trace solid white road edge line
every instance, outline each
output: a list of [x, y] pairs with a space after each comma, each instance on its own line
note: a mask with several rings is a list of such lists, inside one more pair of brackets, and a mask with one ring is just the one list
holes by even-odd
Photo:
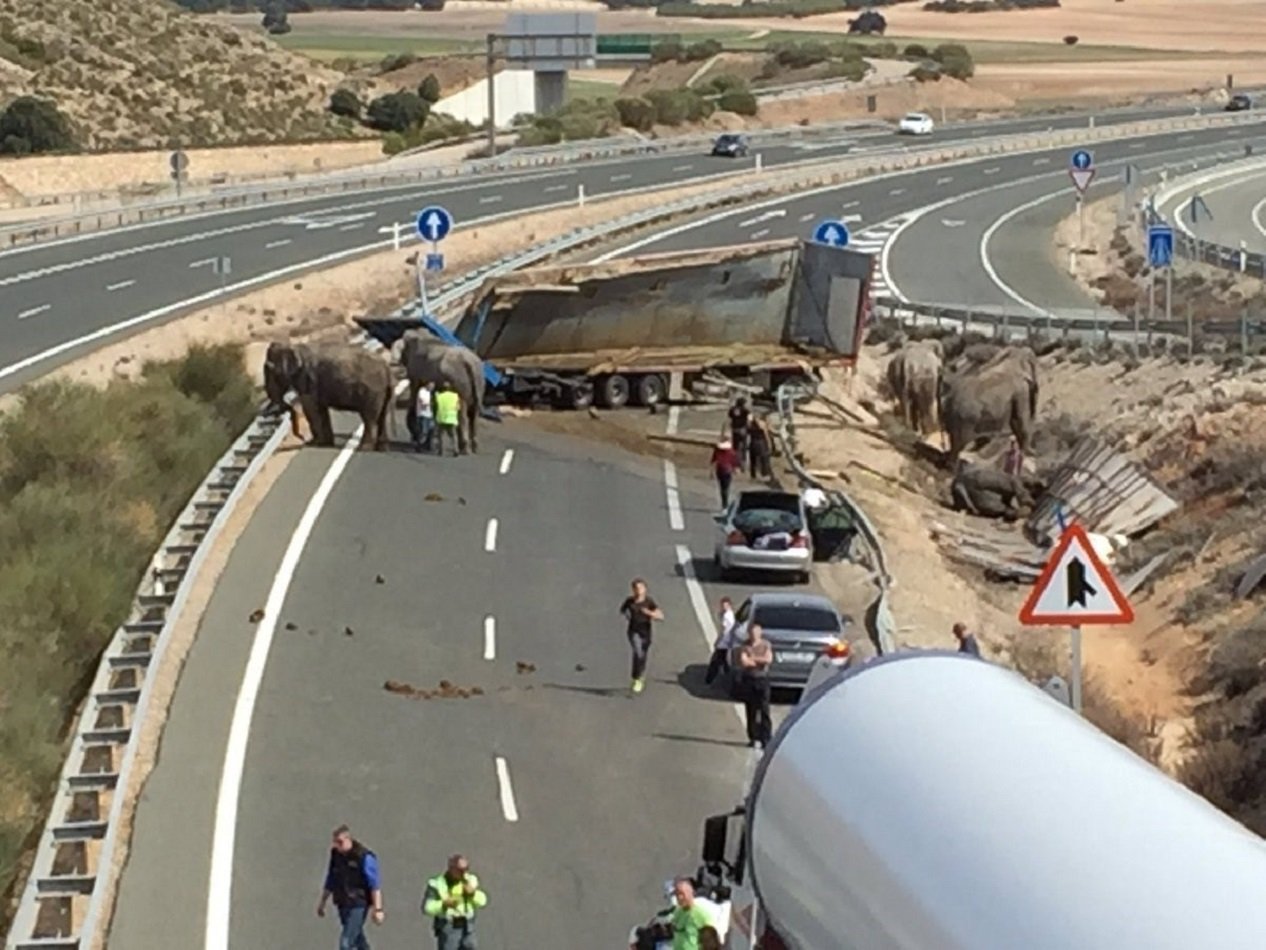
[[498, 520], [492, 517], [487, 524], [485, 534], [484, 549], [488, 552], [494, 552], [496, 545], [498, 525]]
[[664, 477], [665, 481], [669, 522], [672, 531], [684, 531], [684, 520], [680, 502], [677, 474], [675, 466], [671, 460], [664, 459]]
[[514, 456], [514, 449], [506, 449], [503, 454], [499, 468], [499, 474], [504, 475], [509, 472]]
[[362, 426], [354, 432], [327, 471], [308, 504], [287, 546], [264, 607], [264, 616], [257, 628], [234, 708], [217, 798], [206, 909], [205, 950], [229, 950], [229, 939], [235, 842], [240, 792], [253, 716], [271, 645], [293, 577], [317, 520], [332, 491], [358, 447], [363, 431]]
[[483, 658], [490, 661], [495, 659], [496, 651], [496, 628], [495, 618], [491, 616], [486, 616], [484, 622], [484, 647]]
[[[700, 631], [710, 656], [717, 638], [717, 630], [702, 587], [694, 571], [691, 551], [687, 545], [676, 545], [676, 555]], [[746, 723], [745, 711], [740, 704], [730, 704], [741, 723]]]
[[1266, 236], [1266, 225], [1263, 224], [1262, 213], [1264, 207], [1266, 207], [1266, 199], [1261, 199], [1253, 208], [1251, 212], [1251, 218], [1254, 228], [1260, 233]]
[[505, 820], [509, 822], [517, 822], [519, 817], [513, 791], [507, 762], [505, 758], [498, 755], [495, 759], [495, 766], [499, 789], [500, 802]]

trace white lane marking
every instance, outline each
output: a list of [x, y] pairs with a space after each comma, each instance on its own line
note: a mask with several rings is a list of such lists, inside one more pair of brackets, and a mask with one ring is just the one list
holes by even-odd
[[359, 229], [363, 227], [363, 223], [353, 223], [339, 227], [337, 230], [341, 232], [345, 232]]
[[801, 223], [809, 221], [818, 216], [815, 212], [811, 212], [802, 216], [798, 219]]
[[507, 760], [497, 755], [495, 759], [495, 766], [503, 815], [508, 822], [517, 822], [519, 818], [510, 777]]
[[669, 521], [671, 530], [678, 531], [684, 530], [684, 519], [681, 507], [676, 468], [672, 461], [664, 459], [664, 473]]
[[1256, 204], [1252, 209], [1251, 214], [1251, 220], [1256, 230], [1260, 233], [1266, 236], [1266, 224], [1263, 223], [1262, 213], [1265, 206], [1266, 208], [1266, 198]]
[[488, 204], [497, 203], [503, 200], [503, 195], [496, 195], [484, 196], [479, 198], [479, 204]]
[[941, 185], [949, 183], [953, 181], [953, 176], [943, 176], [937, 178], [935, 182], [936, 185]]
[[188, 268], [198, 268], [214, 264], [217, 258], [205, 258], [190, 263]]
[[107, 285], [106, 290], [111, 292], [126, 288], [134, 285], [137, 281], [133, 280], [126, 280]]
[[685, 164], [672, 167], [672, 171], [676, 172], [685, 171], [693, 169], [693, 164]]
[[616, 182], [628, 180], [632, 177], [631, 174], [620, 174], [618, 175], [612, 175], [608, 177], [611, 182]]
[[205, 950], [229, 950], [229, 925], [231, 910], [235, 843], [241, 786], [253, 716], [274, 635], [295, 573], [318, 518], [332, 491], [358, 447], [363, 431], [361, 426], [354, 432], [327, 471], [308, 504], [287, 546], [264, 606], [264, 616], [257, 627], [234, 709], [219, 786], [213, 830], [213, 842], [206, 908]]
[[1017, 292], [1001, 278], [991, 261], [989, 251], [989, 244], [994, 236], [1001, 227], [1013, 218], [1042, 204], [1067, 194], [1067, 189], [1062, 189], [1016, 206], [1003, 213], [987, 228], [981, 238], [979, 246], [979, 255], [982, 266], [989, 278], [1000, 290], [1014, 301], [1038, 314], [1050, 316], [1049, 312]]
[[30, 318], [51, 309], [51, 304], [43, 304], [23, 311], [18, 314], [18, 320], [24, 320]]
[[495, 518], [491, 518], [486, 526], [484, 546], [486, 552], [494, 552], [496, 547], [497, 534], [498, 528], [498, 520]]
[[[676, 555], [693, 609], [704, 641], [710, 654], [717, 639], [717, 630], [702, 587], [694, 571], [691, 550], [685, 545], [676, 545]], [[743, 707], [737, 704], [730, 704], [739, 721], [745, 723], [746, 719]]]
[[496, 625], [495, 618], [491, 616], [486, 616], [484, 622], [484, 647], [483, 658], [490, 661], [495, 659], [496, 651]]
[[992, 175], [998, 173], [1001, 169], [997, 166], [992, 166], [994, 167], [987, 168], [983, 170], [983, 174], [988, 175]]
[[680, 421], [681, 407], [673, 404], [669, 409], [666, 431], [667, 435], [673, 435], [677, 433]]
[[775, 210], [767, 211], [739, 223], [738, 228], [744, 228], [759, 223], [777, 218], [785, 217], [787, 213], [786, 209], [773, 209]]
[[546, 187], [544, 190], [545, 193], [550, 193], [565, 190], [570, 186], [565, 184], [563, 185], [557, 185]]
[[501, 460], [499, 468], [499, 474], [504, 475], [509, 472], [514, 456], [514, 449], [506, 449]]
[[292, 239], [280, 239], [265, 244], [265, 249], [271, 249], [287, 245], [292, 243]]
[[904, 193], [906, 189], [902, 188], [896, 188], [889, 191], [889, 196], [896, 196], [900, 195]]
[[852, 200], [842, 204], [841, 210], [846, 210], [853, 207], [857, 206], [859, 204], [859, 200]]
[[770, 229], [766, 228], [751, 233], [750, 238], [753, 240], [758, 240], [770, 233]]
[[1038, 158], [1033, 161], [1032, 165], [1042, 165], [1049, 164], [1051, 160], [1049, 157]]
[[1127, 147], [1132, 150], [1142, 149], [1146, 147], [1146, 143], [1142, 142], [1136, 142], [1132, 143], [1129, 143]]

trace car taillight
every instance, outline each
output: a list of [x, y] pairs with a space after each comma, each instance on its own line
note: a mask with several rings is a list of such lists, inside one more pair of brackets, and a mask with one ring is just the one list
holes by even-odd
[[797, 532], [792, 535], [790, 546], [794, 548], [807, 548], [809, 541], [807, 534], [803, 532]]
[[741, 545], [747, 542], [743, 533], [738, 531], [731, 531], [728, 535], [726, 541], [727, 545]]
[[846, 641], [840, 640], [836, 640], [827, 646], [825, 653], [828, 657], [835, 659], [840, 659], [848, 657], [850, 653], [850, 644]]

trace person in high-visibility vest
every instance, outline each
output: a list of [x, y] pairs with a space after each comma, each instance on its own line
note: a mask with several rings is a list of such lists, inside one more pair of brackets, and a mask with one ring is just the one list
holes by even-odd
[[459, 394], [447, 383], [443, 383], [434, 397], [434, 409], [438, 435], [436, 442], [436, 454], [443, 455], [446, 438], [452, 440], [454, 456], [459, 454], [460, 445], [458, 428], [460, 420], [461, 402]]
[[488, 898], [485, 892], [480, 888], [478, 878], [470, 872], [468, 860], [458, 853], [449, 858], [446, 872], [428, 880], [423, 903], [423, 912], [434, 919], [433, 930], [436, 937], [438, 950], [476, 950], [475, 921], [476, 912], [486, 906]]

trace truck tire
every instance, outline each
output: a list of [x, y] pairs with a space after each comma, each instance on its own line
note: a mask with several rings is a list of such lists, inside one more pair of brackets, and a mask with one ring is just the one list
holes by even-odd
[[568, 387], [565, 398], [566, 405], [573, 409], [585, 409], [592, 405], [594, 397], [594, 386], [586, 380]]
[[663, 403], [667, 395], [667, 382], [663, 374], [642, 374], [635, 383], [635, 393], [636, 401], [639, 406], [649, 407]]
[[611, 374], [603, 378], [598, 386], [598, 397], [601, 404], [604, 408], [614, 409], [624, 407], [628, 402], [631, 394], [629, 381], [625, 376], [618, 374]]

